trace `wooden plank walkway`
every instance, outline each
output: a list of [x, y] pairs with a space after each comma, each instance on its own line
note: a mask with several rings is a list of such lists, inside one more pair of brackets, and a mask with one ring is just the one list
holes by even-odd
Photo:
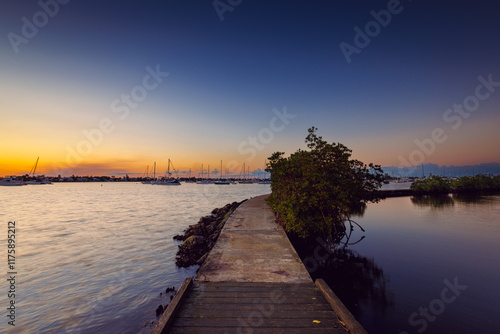
[[283, 230], [275, 224], [273, 213], [264, 200], [268, 195], [256, 197], [243, 203], [228, 219], [216, 244], [199, 270], [194, 284], [191, 279], [186, 279], [154, 329], [152, 334], [179, 333], [227, 334], [234, 333], [258, 334], [263, 333], [345, 333], [366, 334], [366, 332], [322, 279], [313, 282]]
[[212, 283], [204, 282], [202, 283], [194, 283], [192, 288], [177, 314], [169, 333], [221, 333], [341, 333], [345, 334], [347, 332], [340, 323], [337, 316], [320, 291], [313, 283], [306, 284], [227, 282], [218, 282]]

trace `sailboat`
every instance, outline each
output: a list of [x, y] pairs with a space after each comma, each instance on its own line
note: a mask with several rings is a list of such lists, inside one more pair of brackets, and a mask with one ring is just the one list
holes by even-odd
[[[242, 184], [253, 184], [253, 181], [249, 179], [248, 180], [246, 176], [245, 163], [243, 163], [243, 171], [244, 179], [240, 179], [238, 182]], [[248, 168], [248, 173], [249, 171], [249, 166]]]
[[150, 184], [151, 182], [149, 175], [149, 165], [147, 165], [147, 168], [145, 174], [145, 180], [140, 183], [144, 184]]
[[[37, 159], [33, 168], [32, 169], [32, 180], [28, 181], [26, 181], [23, 183], [30, 185], [37, 185], [48, 184], [52, 184], [52, 182], [47, 178], [45, 178], [41, 180], [36, 178], [35, 175], [36, 169], [39, 161], [39, 157], [37, 157]], [[30, 172], [31, 174], [31, 171]]]
[[192, 178], [191, 174], [192, 172], [190, 167], [188, 177], [185, 181], [182, 182], [189, 183], [195, 183], [195, 178]]
[[220, 177], [218, 180], [214, 181], [214, 184], [219, 185], [229, 185], [230, 183], [228, 180], [224, 180], [222, 177], [222, 159], [221, 162], [221, 167], [220, 172], [221, 170]]
[[[198, 181], [197, 184], [213, 184], [214, 182], [208, 178], [207, 179], [203, 179], [203, 165], [202, 163], [201, 181]], [[208, 175], [209, 177], [210, 170], [209, 166], [208, 169]]]
[[[155, 184], [156, 182], [156, 162], [154, 162], [154, 169], [153, 176], [152, 180], [149, 176], [149, 175], [148, 171], [146, 172], [147, 176], [147, 180], [140, 182], [143, 184]], [[149, 165], [147, 168], [147, 170], [149, 169]]]
[[162, 180], [156, 184], [161, 185], [181, 185], [181, 184], [178, 179], [170, 178], [170, 169], [171, 161], [172, 160], [168, 159], [167, 176], [167, 178]]

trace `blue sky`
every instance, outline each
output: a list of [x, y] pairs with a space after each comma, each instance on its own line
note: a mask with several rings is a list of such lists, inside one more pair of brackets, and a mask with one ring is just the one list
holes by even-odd
[[[492, 91], [456, 129], [442, 118], [446, 110], [474, 95], [481, 77], [500, 82], [499, 5], [490, 1], [465, 2], [407, 1], [121, 1], [42, 1], [49, 13], [36, 1], [19, 1], [1, 5], [0, 30], [3, 36], [0, 55], [2, 82], [0, 115], [4, 121], [0, 125], [0, 175], [26, 172], [39, 155], [46, 172], [107, 174], [122, 172], [141, 172], [155, 160], [164, 165], [169, 157], [180, 170], [201, 169], [201, 164], [219, 166], [222, 159], [234, 171], [244, 162], [255, 168], [263, 168], [265, 158], [275, 151], [293, 152], [304, 145], [307, 129], [314, 124], [325, 139], [342, 143], [352, 149], [356, 159], [388, 166], [401, 164], [401, 160], [448, 165], [500, 162], [498, 125], [500, 92]], [[156, 88], [147, 91], [122, 120], [112, 107], [112, 102], [139, 89], [148, 73], [147, 67], [169, 73]], [[340, 47], [341, 42], [355, 46], [356, 27], [366, 34], [366, 25], [376, 21], [371, 11], [386, 19], [387, 24], [373, 23], [369, 44], [360, 48], [347, 60]], [[447, 140], [421, 148], [414, 141], [429, 143], [435, 128], [442, 129]], [[23, 34], [24, 18], [39, 28], [36, 34], [28, 38]], [[293, 115], [282, 128], [273, 109]], [[95, 134], [103, 119], [112, 122], [107, 133]], [[23, 43], [13, 46], [12, 33], [25, 39]], [[257, 146], [253, 146], [249, 137], [260, 138]], [[94, 133], [90, 139], [84, 133]]]

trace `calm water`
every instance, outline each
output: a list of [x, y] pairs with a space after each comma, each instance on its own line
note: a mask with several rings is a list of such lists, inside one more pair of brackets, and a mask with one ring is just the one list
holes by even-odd
[[[0, 221], [3, 226], [0, 241], [6, 255], [7, 250], [6, 241], [8, 221], [16, 221], [16, 268], [17, 272], [16, 293], [16, 327], [8, 326], [6, 315], [8, 282], [4, 279], [0, 302], [1, 309], [6, 310], [1, 314], [0, 333], [8, 329], [16, 333], [151, 333], [151, 322], [156, 321], [155, 310], [159, 304], [168, 304], [169, 298], [163, 293], [168, 286], [179, 287], [184, 278], [194, 276], [197, 268], [179, 269], [175, 266], [175, 255], [178, 243], [173, 241], [172, 237], [198, 221], [200, 217], [209, 214], [213, 208], [270, 192], [270, 186], [253, 184], [223, 186], [187, 184], [178, 187], [144, 185], [137, 183], [62, 183], [53, 185], [14, 187], [0, 187]], [[7, 261], [4, 255], [3, 275], [7, 273]]]
[[372, 333], [500, 333], [500, 196], [483, 196], [474, 198], [450, 197], [416, 199], [408, 197], [390, 198], [376, 204], [370, 204], [362, 217], [354, 218], [366, 229], [365, 234], [356, 229], [350, 242], [354, 243], [364, 235], [364, 239], [342, 251], [333, 254], [325, 261], [328, 251], [316, 245], [316, 258], [313, 252], [314, 246], [300, 255], [303, 259], [309, 257], [308, 267], [314, 277], [323, 277], [366, 329]]
[[[16, 220], [17, 261], [16, 326], [12, 332], [21, 333], [151, 333], [151, 321], [156, 321], [155, 310], [158, 305], [168, 303], [168, 296], [159, 294], [169, 286], [180, 286], [184, 278], [194, 276], [196, 268], [177, 269], [174, 260], [177, 244], [171, 239], [215, 207], [270, 192], [269, 185], [236, 185], [224, 186], [185, 184], [179, 187], [153, 186], [134, 183], [71, 183], [42, 186], [0, 187], [0, 220], [4, 226], [1, 241], [6, 253], [7, 221]], [[323, 276], [370, 333], [500, 333], [500, 242], [500, 196], [484, 196], [477, 198], [446, 198], [417, 200], [409, 197], [391, 198], [368, 206], [363, 217], [355, 218], [366, 230], [365, 234], [356, 229], [351, 242], [365, 236], [363, 240], [332, 256], [312, 271], [312, 276]], [[7, 308], [7, 283], [4, 279], [4, 293], [0, 294], [1, 309]], [[0, 332], [11, 329], [3, 312]], [[325, 253], [321, 247], [315, 255], [323, 257]], [[4, 275], [7, 269], [5, 260]]]

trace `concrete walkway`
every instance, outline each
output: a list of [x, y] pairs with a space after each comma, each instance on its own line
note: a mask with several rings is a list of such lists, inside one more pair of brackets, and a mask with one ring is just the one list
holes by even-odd
[[191, 278], [185, 280], [155, 327], [153, 334], [176, 334], [199, 333], [209, 334], [250, 333], [254, 334], [283, 333], [311, 334], [329, 333], [344, 334], [348, 331], [353, 334], [367, 334], [323, 280], [319, 279], [314, 283], [282, 228], [276, 224], [274, 216], [269, 206], [264, 201], [268, 195], [253, 198], [241, 204], [228, 219], [214, 247], [198, 272], [194, 283]]
[[266, 204], [265, 199], [270, 195], [262, 195], [246, 201], [238, 207], [236, 211], [229, 217], [222, 231], [216, 244], [199, 270], [195, 282], [238, 282], [299, 283], [314, 283], [282, 228], [276, 224], [274, 215], [270, 207]]

